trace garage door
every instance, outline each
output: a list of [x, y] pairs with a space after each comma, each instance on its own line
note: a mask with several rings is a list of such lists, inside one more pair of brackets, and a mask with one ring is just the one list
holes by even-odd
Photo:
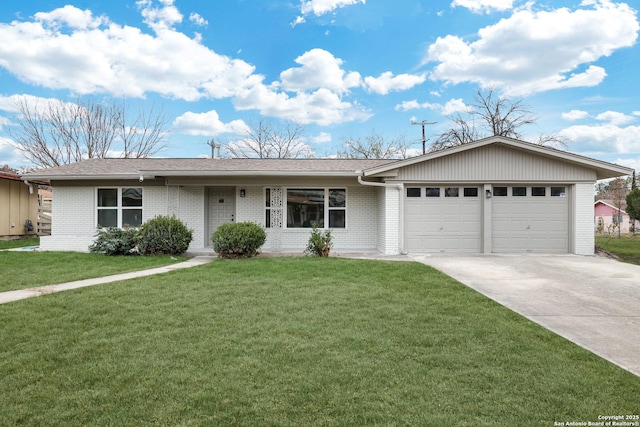
[[566, 186], [514, 186], [504, 187], [494, 186], [492, 202], [492, 252], [520, 252], [567, 253], [569, 249], [569, 207]]
[[479, 187], [449, 186], [433, 187], [406, 187], [405, 200], [405, 243], [405, 249], [410, 252], [481, 252], [481, 201]]

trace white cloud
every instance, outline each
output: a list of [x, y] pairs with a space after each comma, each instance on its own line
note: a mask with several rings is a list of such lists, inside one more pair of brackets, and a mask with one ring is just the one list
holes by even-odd
[[462, 99], [458, 98], [459, 99], [452, 99], [447, 102], [442, 109], [441, 113], [446, 116], [458, 113], [468, 112], [472, 108], [465, 104]]
[[287, 69], [280, 74], [281, 85], [284, 90], [298, 92], [321, 88], [326, 88], [338, 93], [343, 93], [348, 92], [350, 88], [359, 86], [361, 82], [360, 74], [356, 72], [345, 72], [341, 67], [343, 62], [340, 58], [335, 58], [331, 53], [325, 50], [316, 48], [306, 52], [294, 60], [302, 66], [300, 67]]
[[601, 152], [614, 153], [640, 153], [640, 126], [630, 126], [622, 127], [610, 124], [588, 126], [590, 125], [586, 125], [572, 126], [559, 132], [559, 135], [571, 141], [571, 145], [577, 145]]
[[613, 163], [635, 169], [636, 171], [640, 171], [640, 157], [635, 157], [637, 158], [631, 158], [617, 159], [613, 161]]
[[163, 6], [158, 8], [153, 7], [154, 0], [140, 0], [136, 2], [136, 4], [140, 10], [146, 24], [156, 31], [160, 31], [173, 29], [174, 25], [182, 22], [183, 16], [174, 5], [174, 0], [158, 0]]
[[[343, 70], [343, 61], [324, 49], [313, 49], [299, 56], [296, 61], [299, 66], [283, 71], [280, 80], [265, 85], [264, 76], [255, 73], [255, 67], [240, 59], [234, 59], [217, 53], [201, 43], [200, 37], [191, 38], [173, 28], [183, 18], [171, 0], [141, 0], [136, 3], [145, 21], [153, 31], [150, 35], [138, 28], [119, 25], [103, 17], [97, 18], [89, 11], [70, 6], [39, 14], [37, 19], [25, 22], [15, 21], [0, 26], [0, 66], [24, 82], [50, 89], [64, 89], [78, 95], [105, 94], [117, 97], [142, 98], [148, 93], [156, 93], [169, 98], [191, 101], [229, 98], [237, 108], [258, 110], [264, 115], [304, 123], [327, 125], [370, 118], [371, 113], [356, 103], [344, 99], [351, 89], [363, 85], [360, 73]], [[392, 82], [398, 86], [402, 83], [400, 79]]]
[[189, 20], [198, 26], [207, 26], [209, 22], [200, 15], [196, 13], [191, 13], [189, 17]]
[[404, 101], [394, 107], [395, 111], [408, 111], [416, 109], [439, 109], [443, 107], [439, 104], [435, 104], [426, 102], [424, 103], [419, 103], [415, 98], [414, 100]]
[[454, 0], [451, 4], [452, 7], [456, 7], [458, 6], [466, 8], [470, 10], [474, 13], [480, 13], [484, 12], [489, 13], [493, 11], [504, 11], [512, 9], [513, 5], [513, 0]]
[[310, 14], [317, 16], [321, 16], [325, 14], [331, 13], [338, 9], [357, 4], [359, 3], [366, 4], [366, 0], [302, 0], [300, 9], [301, 15], [297, 17], [292, 26], [306, 22], [306, 18], [304, 18]]
[[[114, 24], [94, 26], [87, 25], [90, 19], [71, 19], [52, 21], [53, 17], [60, 17], [64, 13], [58, 8], [39, 21], [22, 23], [15, 21], [8, 25], [0, 25], [0, 65], [25, 82], [53, 89], [68, 89], [80, 95], [100, 93], [108, 93], [116, 96], [143, 97], [146, 92], [155, 92], [169, 97], [193, 101], [203, 97], [218, 98], [231, 96], [240, 88], [252, 82], [254, 67], [241, 60], [235, 60], [212, 51], [197, 41], [167, 27], [175, 18], [172, 13], [167, 13], [168, 17], [159, 12], [147, 12], [147, 20], [155, 19], [154, 28], [163, 28], [154, 35], [144, 34], [137, 28]], [[65, 15], [91, 16], [71, 6], [64, 8]]]
[[17, 149], [15, 144], [13, 140], [0, 136], [0, 158], [1, 159], [0, 167], [6, 164], [12, 167], [16, 168], [23, 165], [26, 165], [28, 162], [23, 155], [21, 151]]
[[587, 5], [592, 7], [573, 10], [564, 8], [547, 11], [518, 10], [510, 17], [480, 30], [476, 41], [468, 42], [456, 36], [449, 35], [439, 38], [429, 46], [425, 62], [437, 62], [429, 78], [450, 83], [474, 82], [483, 86], [503, 89], [507, 94], [519, 96], [554, 89], [597, 85], [606, 77], [606, 72], [602, 67], [591, 64], [601, 57], [611, 55], [615, 50], [633, 45], [636, 41], [640, 27], [634, 10], [624, 3], [613, 3], [608, 0], [601, 0]]
[[311, 138], [311, 142], [318, 144], [327, 143], [332, 141], [332, 136], [330, 133], [324, 132], [320, 132], [319, 134]]
[[94, 18], [92, 12], [88, 10], [82, 10], [70, 5], [65, 6], [54, 10], [50, 12], [39, 12], [34, 15], [36, 21], [48, 26], [55, 28], [59, 28], [65, 26], [78, 29], [85, 29], [95, 28], [103, 24], [109, 23], [105, 17]]
[[173, 126], [182, 133], [190, 135], [214, 136], [226, 133], [241, 134], [246, 133], [249, 129], [245, 122], [241, 120], [234, 120], [228, 123], [221, 122], [218, 113], [214, 110], [204, 113], [199, 113], [187, 112], [176, 118], [173, 123]]
[[583, 119], [589, 117], [589, 113], [585, 111], [579, 110], [573, 110], [564, 113], [563, 112], [561, 116], [563, 120], [570, 121], [574, 121]]
[[237, 96], [233, 100], [234, 106], [239, 110], [258, 109], [263, 115], [291, 120], [303, 124], [314, 123], [323, 126], [359, 120], [363, 121], [371, 117], [371, 113], [359, 105], [348, 102], [342, 100], [341, 96], [325, 88], [321, 88], [311, 92], [300, 92], [292, 97], [283, 92], [278, 92], [263, 84], [256, 84]]
[[629, 116], [623, 113], [611, 111], [607, 111], [596, 116], [596, 119], [599, 120], [608, 122], [612, 125], [617, 126], [627, 124], [637, 119], [635, 117]]
[[420, 75], [402, 74], [395, 76], [390, 72], [384, 72], [378, 77], [365, 77], [364, 80], [366, 86], [369, 91], [378, 94], [385, 95], [392, 91], [402, 91], [410, 89], [422, 83], [427, 79], [425, 74]]

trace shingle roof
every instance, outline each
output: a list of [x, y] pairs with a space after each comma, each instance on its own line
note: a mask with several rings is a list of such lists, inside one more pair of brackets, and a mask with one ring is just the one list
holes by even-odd
[[381, 159], [372, 160], [368, 159], [206, 159], [148, 158], [146, 159], [89, 159], [84, 161], [58, 167], [33, 172], [24, 176], [30, 179], [71, 179], [136, 178], [141, 175], [147, 176], [195, 176], [244, 175], [318, 175], [355, 176], [357, 171], [390, 163], [397, 160]]

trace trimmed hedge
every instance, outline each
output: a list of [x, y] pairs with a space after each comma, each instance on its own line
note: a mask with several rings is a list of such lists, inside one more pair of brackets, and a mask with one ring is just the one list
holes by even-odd
[[175, 217], [162, 216], [158, 216], [143, 224], [138, 230], [136, 238], [138, 249], [142, 254], [149, 255], [164, 254], [175, 255], [184, 253], [193, 239], [193, 230], [188, 228], [183, 222]]
[[226, 223], [221, 225], [212, 235], [211, 239], [213, 248], [218, 255], [223, 258], [247, 258], [255, 256], [258, 252], [258, 249], [263, 245], [266, 240], [266, 233], [263, 227], [257, 224], [250, 222], [241, 222], [237, 223]]
[[89, 247], [90, 253], [103, 253], [107, 255], [117, 256], [118, 255], [136, 255], [139, 253], [136, 247], [136, 238], [137, 230], [133, 228], [126, 228], [122, 229], [114, 227], [98, 228], [94, 243]]

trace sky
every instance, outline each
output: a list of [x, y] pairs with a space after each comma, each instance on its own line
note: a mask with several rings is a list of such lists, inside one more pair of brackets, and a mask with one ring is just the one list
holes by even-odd
[[569, 152], [640, 169], [640, 29], [637, 0], [616, 1], [602, 0], [235, 0], [215, 1], [181, 0], [23, 0], [19, 2], [0, 1], [0, 165], [30, 166], [9, 135], [16, 125], [16, 98], [42, 104], [55, 99], [71, 102], [86, 97], [100, 101], [123, 101], [135, 108], [163, 107], [171, 127], [166, 146], [157, 157], [203, 157], [212, 154], [207, 142], [240, 140], [248, 127], [262, 119], [274, 124], [292, 122], [304, 126], [304, 143], [316, 157], [333, 157], [348, 138], [362, 138], [375, 133], [388, 140], [403, 137], [420, 153], [422, 136], [419, 121], [436, 122], [425, 127], [429, 141], [452, 126], [447, 118], [468, 108], [478, 90], [493, 89], [495, 93], [513, 100], [521, 99], [537, 117], [536, 124], [522, 130], [523, 139], [535, 141], [540, 134], [556, 134], [566, 139]]

